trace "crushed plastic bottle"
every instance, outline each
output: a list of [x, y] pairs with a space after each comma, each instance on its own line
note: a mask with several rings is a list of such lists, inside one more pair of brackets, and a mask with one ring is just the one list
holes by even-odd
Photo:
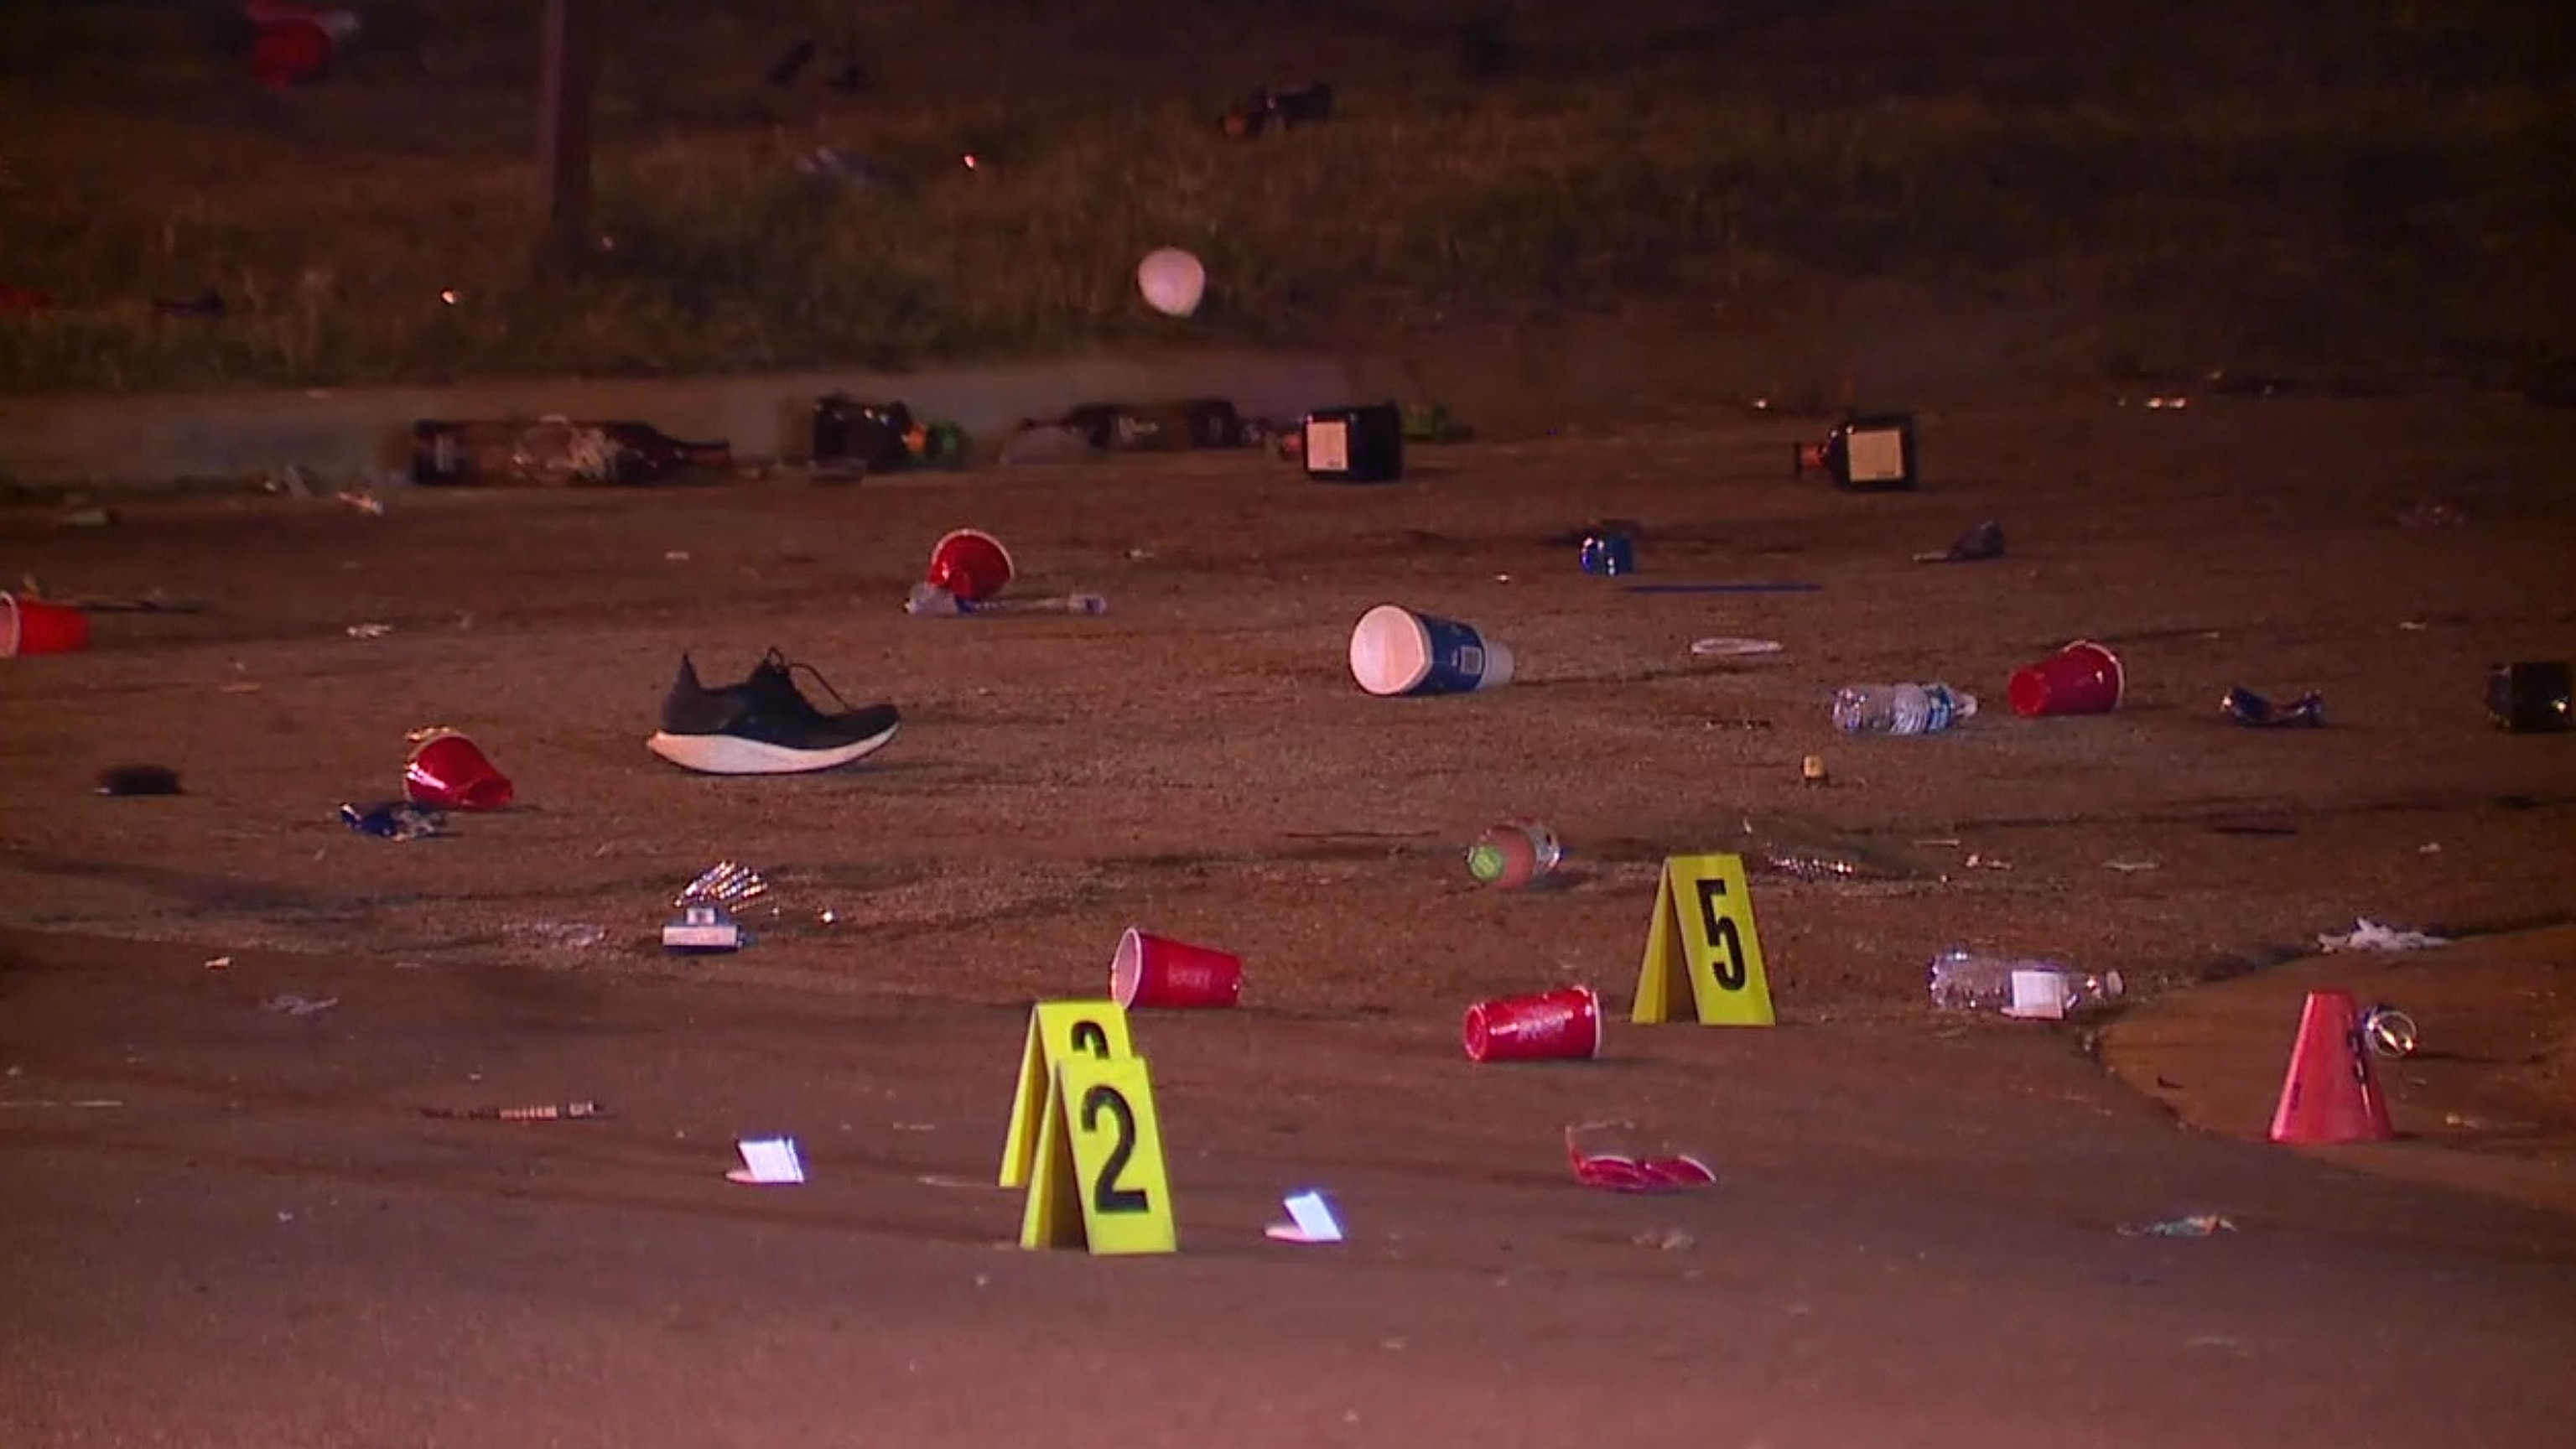
[[1990, 1011], [2026, 1019], [2058, 1019], [2120, 1000], [2124, 982], [2116, 971], [2094, 974], [2060, 962], [2041, 959], [2004, 957], [1954, 949], [1933, 958], [1927, 976], [1932, 1005], [1949, 1010]]
[[1973, 695], [1952, 691], [1945, 683], [1855, 684], [1837, 691], [1832, 708], [1832, 719], [1837, 728], [1847, 733], [1924, 734], [1938, 732], [1977, 713], [1977, 701]]

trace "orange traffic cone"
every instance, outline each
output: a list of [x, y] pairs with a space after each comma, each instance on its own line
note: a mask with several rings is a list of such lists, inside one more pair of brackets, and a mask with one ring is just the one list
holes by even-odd
[[2314, 991], [2307, 996], [2296, 1041], [2269, 1135], [2271, 1141], [2296, 1144], [2335, 1144], [2389, 1140], [2394, 1135], [2388, 1110], [2360, 1037], [2358, 1009], [2354, 997], [2344, 990]]

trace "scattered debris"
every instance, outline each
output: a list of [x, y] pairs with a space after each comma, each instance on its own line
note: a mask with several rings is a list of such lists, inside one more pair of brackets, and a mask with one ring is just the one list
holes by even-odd
[[2150, 1223], [2120, 1225], [2116, 1231], [2123, 1237], [2206, 1238], [2223, 1231], [2236, 1231], [2236, 1225], [2228, 1216], [2212, 1213], [2198, 1213]]
[[406, 738], [413, 747], [404, 767], [403, 785], [407, 801], [434, 810], [485, 812], [504, 809], [515, 800], [515, 786], [468, 735], [441, 726], [414, 730]]
[[1915, 563], [1933, 563], [1990, 560], [2004, 556], [2006, 546], [1999, 522], [1985, 521], [1973, 526], [1960, 536], [1945, 551], [1918, 553], [1912, 556]]
[[382, 500], [369, 489], [344, 489], [334, 495], [340, 504], [351, 511], [371, 516], [381, 517], [386, 513], [386, 507]]
[[1579, 546], [1578, 561], [1582, 572], [1589, 575], [1615, 577], [1633, 574], [1637, 567], [1633, 540], [1626, 533], [1604, 530], [1587, 535]]
[[1809, 785], [1820, 785], [1828, 783], [1829, 777], [1826, 761], [1821, 755], [1810, 754], [1803, 757], [1801, 764], [1801, 781]]
[[2151, 860], [2134, 860], [2116, 859], [2104, 862], [2105, 868], [2122, 873], [2136, 873], [2153, 871], [2160, 868], [2159, 862]]
[[128, 764], [111, 767], [100, 774], [95, 789], [96, 794], [115, 797], [174, 796], [182, 793], [180, 778], [177, 772], [169, 767], [155, 764]]
[[742, 1139], [736, 1144], [745, 1166], [726, 1172], [727, 1180], [740, 1184], [757, 1185], [794, 1185], [806, 1182], [806, 1173], [797, 1144], [793, 1138], [779, 1137], [762, 1139]]
[[433, 1119], [523, 1122], [594, 1119], [609, 1115], [601, 1104], [591, 1101], [578, 1101], [567, 1103], [501, 1107], [449, 1108], [427, 1107], [421, 1109], [422, 1116]]
[[1276, 1241], [1314, 1245], [1341, 1243], [1346, 1239], [1345, 1230], [1331, 1202], [1321, 1190], [1310, 1189], [1290, 1195], [1283, 1200], [1283, 1206], [1290, 1216], [1290, 1221], [1270, 1224], [1265, 1230], [1265, 1236]]
[[1137, 266], [1136, 277], [1139, 292], [1152, 309], [1168, 317], [1185, 318], [1193, 314], [1203, 300], [1207, 279], [1204, 266], [1193, 253], [1174, 247], [1162, 247], [1147, 254]]
[[2509, 663], [2492, 669], [2485, 700], [2494, 724], [2513, 733], [2564, 733], [2576, 728], [2576, 665], [2564, 660]]
[[1563, 846], [1553, 831], [1538, 821], [1517, 817], [1486, 828], [1465, 854], [1469, 874], [1478, 882], [1501, 889], [1519, 889], [1553, 873], [1564, 857]]
[[264, 1010], [292, 1017], [303, 1017], [318, 1014], [339, 1005], [339, 997], [332, 997], [316, 999], [293, 993], [285, 993], [265, 999], [261, 1004]]
[[122, 1108], [126, 1105], [124, 1101], [117, 1099], [76, 1099], [66, 1100], [44, 1099], [28, 1099], [24, 1100], [0, 1100], [0, 1108], [23, 1109], [104, 1109]]
[[936, 585], [924, 582], [913, 585], [904, 607], [907, 614], [919, 617], [942, 618], [1005, 614], [1055, 614], [1090, 617], [1105, 615], [1109, 606], [1105, 596], [1091, 593], [1074, 593], [969, 602]]
[[1662, 1251], [1684, 1251], [1695, 1247], [1697, 1241], [1692, 1233], [1678, 1227], [1642, 1229], [1630, 1239], [1633, 1244]]
[[2312, 691], [2302, 694], [2287, 706], [2279, 706], [2250, 690], [2238, 687], [2227, 691], [2219, 704], [2223, 713], [2240, 724], [2251, 727], [2318, 727], [2324, 724], [2322, 692]]
[[348, 626], [345, 632], [350, 638], [362, 640], [373, 640], [385, 637], [394, 631], [394, 626], [380, 622], [365, 622]]
[[404, 841], [445, 833], [444, 814], [406, 801], [393, 801], [366, 805], [344, 803], [339, 809], [339, 818], [352, 829], [363, 834], [398, 841]]
[[2365, 1009], [2360, 1020], [2359, 1033], [2364, 1043], [2374, 1054], [2391, 1059], [2403, 1059], [2415, 1054], [2420, 1044], [2420, 1030], [2410, 1015], [2387, 1003], [2376, 1003]]
[[2365, 918], [2358, 918], [2355, 931], [2339, 935], [2324, 933], [2317, 937], [2318, 948], [2327, 953], [2364, 951], [2401, 952], [2437, 947], [2448, 943], [2447, 939], [2416, 931], [2398, 931]]
[[2124, 980], [2117, 971], [2094, 973], [2056, 961], [2002, 956], [1952, 948], [1933, 959], [1927, 972], [1930, 1001], [1936, 1008], [1998, 1013], [2023, 1020], [2057, 1020], [2118, 1001], [2124, 993]]
[[1774, 655], [1783, 652], [1783, 645], [1778, 640], [1733, 636], [1712, 636], [1696, 639], [1689, 645], [1689, 652], [1696, 658], [1747, 658]]
[[1581, 1185], [1625, 1193], [1657, 1193], [1714, 1185], [1716, 1179], [1713, 1169], [1698, 1155], [1677, 1150], [1668, 1144], [1642, 1145], [1633, 1124], [1622, 1121], [1595, 1121], [1565, 1128], [1566, 1148], [1574, 1176]]
[[67, 510], [55, 517], [56, 526], [68, 528], [101, 528], [116, 525], [122, 516], [114, 509], [102, 506], [91, 505]]
[[209, 958], [203, 964], [204, 969], [213, 970], [223, 970], [228, 969], [234, 964], [234, 958], [228, 954]]

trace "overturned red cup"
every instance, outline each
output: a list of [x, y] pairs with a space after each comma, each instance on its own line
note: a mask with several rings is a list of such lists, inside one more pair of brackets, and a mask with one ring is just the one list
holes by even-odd
[[1601, 1053], [1602, 1023], [1598, 995], [1588, 987], [1576, 986], [1545, 993], [1511, 997], [1477, 1003], [1469, 1008], [1464, 1019], [1464, 1047], [1467, 1057], [1478, 1063], [1526, 1060], [1595, 1058]]
[[514, 800], [514, 785], [469, 737], [457, 732], [433, 732], [418, 740], [404, 770], [404, 794], [411, 803], [435, 809], [463, 811], [488, 811], [504, 809]]
[[938, 539], [931, 552], [925, 580], [965, 603], [978, 602], [998, 594], [1015, 576], [1013, 561], [1006, 547], [994, 535], [975, 529], [957, 529]]
[[2052, 656], [2020, 669], [2009, 679], [2008, 694], [2015, 712], [2027, 716], [2103, 713], [2115, 709], [2124, 695], [2125, 674], [2121, 662], [2110, 649], [2088, 640], [2068, 644]]
[[1241, 958], [1224, 950], [1145, 933], [1131, 926], [1122, 936], [1112, 961], [1110, 989], [1112, 997], [1125, 1008], [1231, 1008], [1239, 1002], [1243, 971]]
[[89, 648], [90, 628], [87, 616], [78, 609], [0, 591], [0, 658], [76, 652]]

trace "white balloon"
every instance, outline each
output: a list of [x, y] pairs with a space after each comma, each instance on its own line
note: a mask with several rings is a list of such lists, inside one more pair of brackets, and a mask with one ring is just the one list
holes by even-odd
[[1202, 263], [1192, 253], [1176, 248], [1162, 248], [1145, 255], [1137, 270], [1138, 286], [1146, 302], [1156, 310], [1168, 316], [1187, 317], [1195, 312], [1205, 294], [1206, 274]]

